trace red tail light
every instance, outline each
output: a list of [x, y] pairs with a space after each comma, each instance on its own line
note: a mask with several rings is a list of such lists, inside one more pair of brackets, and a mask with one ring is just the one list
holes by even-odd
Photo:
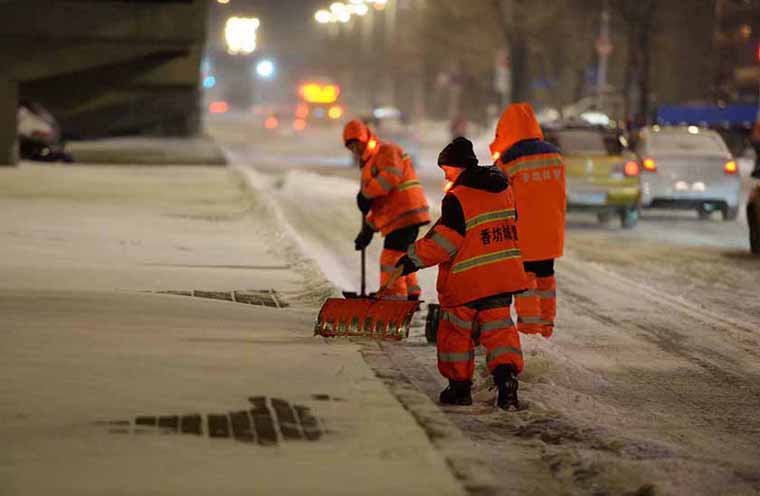
[[735, 174], [738, 172], [738, 168], [736, 162], [732, 160], [727, 162], [726, 162], [724, 166], [724, 172], [731, 175]]
[[215, 101], [209, 104], [209, 112], [216, 114], [226, 113], [229, 109], [229, 104], [225, 101]]
[[303, 119], [297, 119], [293, 121], [293, 129], [297, 131], [301, 131], [305, 130], [307, 126], [307, 122]]
[[274, 129], [278, 127], [279, 126], [279, 122], [277, 118], [273, 116], [270, 116], [265, 120], [264, 125], [266, 129]]
[[650, 158], [646, 158], [643, 162], [643, 168], [647, 171], [652, 172], [656, 172], [657, 169], [656, 164], [654, 159]]
[[624, 166], [624, 175], [630, 177], [634, 177], [640, 175], [640, 169], [639, 164], [635, 161], [627, 161]]

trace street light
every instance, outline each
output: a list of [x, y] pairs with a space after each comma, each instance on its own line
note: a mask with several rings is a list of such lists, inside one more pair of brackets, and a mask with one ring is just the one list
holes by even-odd
[[256, 73], [259, 77], [264, 79], [268, 79], [272, 78], [275, 72], [275, 68], [274, 64], [271, 60], [267, 59], [263, 59], [257, 63], [256, 68]]
[[248, 55], [254, 52], [256, 48], [256, 35], [260, 22], [257, 18], [235, 17], [231, 17], [226, 21], [225, 28], [225, 38], [228, 53], [236, 55], [239, 54]]
[[387, 6], [388, 0], [348, 0], [348, 3], [338, 1], [334, 2], [326, 9], [321, 9], [316, 12], [314, 16], [316, 21], [321, 24], [336, 23], [336, 22], [345, 23], [349, 22], [353, 15], [364, 16], [369, 12], [369, 6], [372, 5], [377, 10], [383, 10]]
[[332, 16], [330, 12], [326, 10], [322, 9], [318, 10], [315, 14], [315, 19], [318, 23], [323, 24], [324, 24], [328, 23], [332, 21]]

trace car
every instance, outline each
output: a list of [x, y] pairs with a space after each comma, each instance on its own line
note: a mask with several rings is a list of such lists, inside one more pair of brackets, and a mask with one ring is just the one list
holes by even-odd
[[694, 126], [663, 126], [656, 125], [642, 128], [636, 141], [635, 150], [642, 166], [642, 207], [647, 208], [694, 209], [702, 220], [709, 218], [713, 212], [720, 211], [724, 220], [735, 220], [738, 213], [741, 185], [741, 180], [737, 164], [720, 134], [713, 130]]
[[49, 162], [59, 161], [72, 162], [72, 157], [65, 150], [65, 146], [62, 140], [60, 127], [57, 121], [47, 109], [37, 102], [22, 100], [19, 104], [17, 110], [17, 132], [19, 144], [19, 153], [22, 159]]
[[371, 115], [363, 116], [362, 119], [381, 139], [392, 142], [400, 146], [406, 154], [410, 156], [413, 162], [417, 163], [420, 157], [421, 143], [421, 138], [418, 132], [415, 131], [415, 127], [410, 124], [408, 118], [402, 111], [395, 107], [378, 107], [373, 109]]
[[627, 142], [617, 130], [601, 126], [596, 126], [579, 123], [560, 123], [544, 127], [545, 139], [559, 148], [565, 160], [567, 184], [567, 207], [569, 211], [586, 211], [596, 213], [599, 223], [606, 223], [614, 216], [618, 216], [622, 228], [628, 229], [634, 227], [638, 222], [641, 191], [640, 178], [640, 166], [635, 156], [627, 147]]

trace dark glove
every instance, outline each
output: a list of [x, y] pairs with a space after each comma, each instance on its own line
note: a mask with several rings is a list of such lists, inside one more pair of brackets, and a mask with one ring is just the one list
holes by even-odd
[[403, 266], [403, 270], [402, 275], [404, 276], [417, 271], [419, 269], [413, 261], [406, 255], [404, 255], [396, 262], [395, 267]]
[[372, 229], [365, 224], [360, 232], [354, 240], [355, 244], [355, 250], [359, 251], [367, 247], [371, 243], [374, 233]]
[[361, 191], [357, 195], [357, 205], [359, 209], [362, 213], [366, 215], [370, 211], [372, 204], [372, 199], [367, 198], [363, 195]]

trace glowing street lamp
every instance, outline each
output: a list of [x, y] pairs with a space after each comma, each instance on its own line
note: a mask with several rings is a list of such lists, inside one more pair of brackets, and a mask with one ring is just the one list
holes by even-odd
[[248, 55], [254, 52], [256, 48], [256, 40], [257, 32], [260, 22], [257, 18], [235, 17], [230, 17], [225, 24], [225, 38], [228, 54], [239, 55], [237, 54]]
[[325, 24], [331, 22], [333, 17], [331, 13], [327, 10], [321, 9], [315, 13], [315, 19], [318, 23], [323, 24]]

